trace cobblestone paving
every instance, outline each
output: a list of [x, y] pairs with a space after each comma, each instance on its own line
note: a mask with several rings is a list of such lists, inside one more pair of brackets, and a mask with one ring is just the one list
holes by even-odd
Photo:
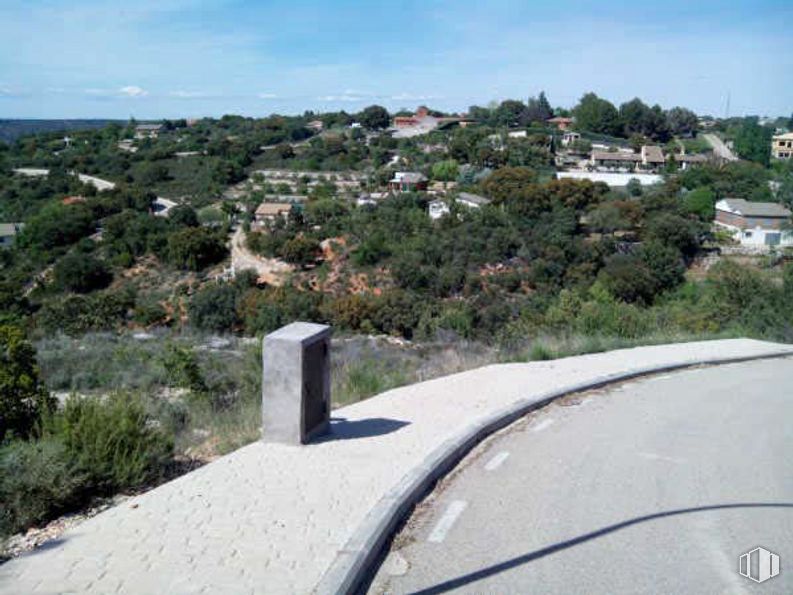
[[59, 540], [0, 566], [0, 594], [79, 593], [191, 594], [196, 593], [310, 593], [368, 512], [409, 470], [420, 464], [428, 454], [467, 425], [517, 401], [554, 388], [645, 366], [699, 361], [704, 358], [754, 356], [781, 350], [782, 346], [748, 339], [638, 348], [546, 362], [495, 365], [394, 390], [333, 412], [332, 434], [321, 441], [302, 447], [255, 443], [107, 511], [64, 533]]

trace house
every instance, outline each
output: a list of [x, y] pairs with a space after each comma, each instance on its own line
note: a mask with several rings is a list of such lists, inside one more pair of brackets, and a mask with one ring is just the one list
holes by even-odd
[[389, 189], [395, 192], [427, 191], [428, 181], [427, 177], [420, 173], [416, 172], [395, 172], [394, 177], [388, 182]]
[[597, 150], [592, 151], [590, 162], [591, 166], [601, 170], [634, 170], [638, 169], [653, 170], [657, 170], [665, 164], [665, 159], [661, 147], [652, 145], [643, 145], [639, 153], [626, 150], [609, 151]]
[[157, 138], [159, 134], [163, 127], [162, 124], [141, 124], [136, 126], [135, 131], [135, 138], [138, 139], [153, 138]]
[[675, 162], [679, 164], [679, 169], [683, 170], [687, 169], [692, 165], [705, 163], [709, 160], [705, 155], [697, 154], [684, 154], [680, 154], [674, 155]]
[[580, 141], [581, 135], [576, 132], [568, 131], [563, 134], [561, 143], [563, 147], [567, 147], [575, 142]]
[[511, 138], [527, 138], [528, 134], [529, 133], [525, 130], [519, 130], [515, 131], [512, 131], [508, 132], [508, 137]]
[[450, 213], [450, 209], [448, 205], [444, 200], [437, 199], [430, 202], [428, 206], [428, 211], [430, 219], [435, 220], [439, 219], [444, 216]]
[[735, 239], [743, 245], [756, 247], [771, 246], [788, 246], [793, 245], [793, 233], [787, 229], [792, 212], [778, 203], [758, 202], [750, 202], [743, 199], [726, 198], [717, 202], [715, 206], [716, 211], [715, 224], [729, 231]]
[[316, 132], [321, 132], [324, 127], [324, 123], [320, 120], [312, 120], [306, 124], [306, 128], [307, 128]]
[[77, 204], [84, 203], [86, 202], [86, 198], [82, 196], [77, 195], [75, 196], [69, 196], [62, 199], [62, 204], [66, 206]]
[[23, 223], [0, 223], [0, 248], [6, 248], [12, 245], [17, 234], [23, 229]]
[[778, 159], [789, 159], [793, 158], [793, 131], [785, 134], [773, 136], [772, 139], [772, 157]]
[[572, 125], [574, 121], [573, 118], [556, 116], [547, 120], [547, 123], [551, 125], [561, 131], [568, 130]]
[[431, 115], [428, 108], [424, 106], [420, 106], [416, 111], [414, 115], [404, 116], [395, 116], [392, 125], [393, 136], [396, 138], [407, 138], [428, 133], [437, 128], [443, 128], [455, 125], [463, 127], [474, 120], [464, 114], [453, 116], [443, 116], [439, 117]]
[[292, 204], [288, 203], [278, 203], [262, 202], [257, 208], [254, 216], [256, 223], [262, 224], [274, 220], [279, 217], [287, 217], [292, 209]]
[[479, 208], [492, 202], [489, 198], [476, 194], [465, 192], [460, 192], [456, 199], [458, 204], [464, 205], [469, 208]]

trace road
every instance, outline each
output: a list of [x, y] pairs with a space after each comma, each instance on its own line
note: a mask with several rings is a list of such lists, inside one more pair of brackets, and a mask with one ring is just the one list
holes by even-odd
[[736, 161], [739, 159], [718, 136], [712, 133], [707, 134], [702, 134], [703, 138], [712, 146], [715, 154], [719, 157], [728, 161]]
[[[793, 593], [793, 382], [793, 359], [779, 359], [691, 370], [639, 380], [608, 389], [571, 397], [532, 414], [480, 445], [416, 510], [394, 542], [369, 591], [373, 593], [541, 593], [545, 594], [694, 593]], [[781, 556], [782, 574], [758, 585], [737, 573], [739, 555], [761, 545]]]
[[[115, 189], [116, 183], [90, 175], [77, 173], [79, 180], [84, 183], [94, 185], [98, 191]], [[16, 168], [12, 171], [30, 177], [41, 177], [49, 175], [49, 169], [33, 168]], [[69, 173], [76, 174], [73, 171]]]

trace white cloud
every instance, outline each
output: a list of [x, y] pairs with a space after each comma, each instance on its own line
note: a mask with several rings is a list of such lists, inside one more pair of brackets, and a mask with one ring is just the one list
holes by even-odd
[[195, 91], [175, 90], [177, 91], [172, 91], [167, 94], [171, 97], [183, 99], [187, 99], [204, 98], [208, 97], [207, 93], [199, 91]]
[[260, 93], [256, 96], [260, 99], [276, 99], [279, 97], [275, 94], [271, 93]]
[[319, 101], [338, 102], [362, 102], [371, 98], [367, 96], [352, 95], [350, 94], [343, 94], [339, 95], [328, 95], [316, 97]]
[[145, 90], [137, 86], [131, 85], [129, 86], [125, 86], [119, 89], [118, 92], [120, 95], [130, 97], [144, 97], [148, 95], [148, 91]]
[[396, 95], [391, 96], [390, 99], [394, 101], [424, 101], [441, 99], [444, 97], [437, 95], [426, 95], [405, 93], [401, 93]]

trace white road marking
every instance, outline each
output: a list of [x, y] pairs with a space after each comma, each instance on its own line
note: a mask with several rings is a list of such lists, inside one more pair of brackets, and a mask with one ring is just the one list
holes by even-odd
[[509, 457], [510, 453], [506, 451], [501, 451], [492, 458], [485, 466], [485, 471], [492, 471], [496, 469]]
[[533, 432], [537, 432], [541, 431], [545, 429], [554, 423], [554, 419], [549, 418], [541, 421], [535, 425], [532, 429]]
[[467, 506], [467, 502], [462, 500], [456, 500], [451, 502], [445, 512], [439, 520], [428, 537], [428, 541], [434, 543], [442, 543], [459, 516], [460, 516]]

